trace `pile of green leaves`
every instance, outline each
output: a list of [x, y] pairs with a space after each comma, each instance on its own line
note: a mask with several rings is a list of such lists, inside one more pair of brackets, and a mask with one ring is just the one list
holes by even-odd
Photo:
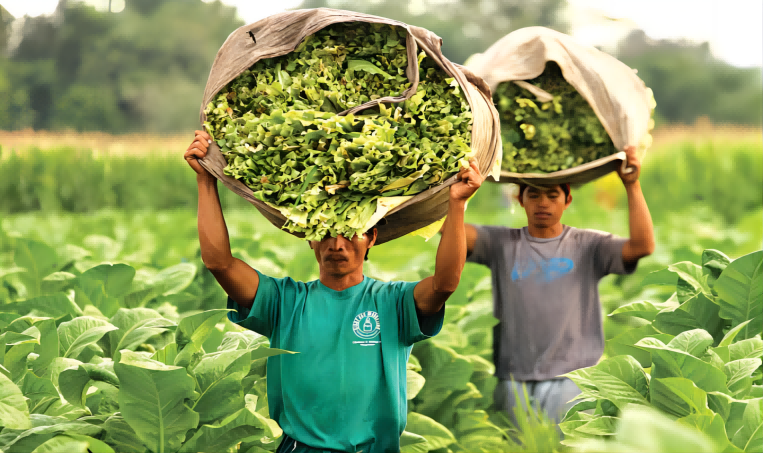
[[635, 405], [657, 409], [680, 425], [702, 432], [709, 443], [703, 451], [751, 452], [763, 449], [763, 373], [761, 367], [763, 352], [763, 251], [758, 251], [731, 261], [721, 251], [705, 250], [701, 266], [690, 262], [678, 263], [651, 274], [645, 284], [675, 285], [677, 291], [664, 303], [636, 302], [620, 307], [612, 315], [627, 315], [645, 320], [645, 324], [610, 340], [608, 346], [609, 357], [594, 366], [567, 374], [583, 390], [580, 400], [568, 413], [560, 426], [565, 435], [564, 444], [588, 449], [590, 445], [598, 445], [596, 449], [614, 451], [617, 444], [607, 444], [605, 439], [612, 439], [624, 431], [622, 414]]
[[416, 94], [405, 102], [366, 109], [355, 115], [339, 115], [344, 111], [380, 97], [401, 95], [410, 85], [404, 73], [408, 64], [405, 29], [380, 24], [351, 23], [332, 25], [308, 37], [290, 54], [260, 61], [228, 84], [206, 108], [206, 127], [216, 140], [228, 162], [225, 173], [241, 181], [253, 190], [256, 198], [279, 208], [288, 219], [285, 228], [293, 232], [303, 232], [310, 241], [340, 234], [350, 237], [363, 232], [363, 228], [376, 211], [378, 197], [418, 194], [455, 174], [470, 155], [471, 112], [458, 84], [422, 52], [418, 57], [420, 80]]
[[498, 85], [493, 96], [501, 121], [501, 131], [503, 143], [503, 156], [502, 169], [518, 173], [548, 173], [571, 168], [616, 153], [614, 144], [588, 102], [563, 78], [561, 70], [555, 62], [549, 61], [541, 75], [527, 82], [544, 90], [554, 96], [552, 101], [539, 104], [532, 93], [512, 82], [504, 82]]
[[[184, 294], [194, 278], [196, 267], [184, 262], [151, 275], [124, 264], [99, 264], [81, 271], [77, 268], [87, 262], [82, 249], [68, 248], [61, 253], [38, 241], [16, 239], [13, 253], [15, 266], [0, 268], [0, 282], [10, 289], [11, 299], [0, 306], [0, 450], [12, 452], [52, 451], [81, 452], [176, 452], [225, 451], [243, 442], [244, 450], [274, 450], [281, 430], [268, 416], [265, 375], [266, 357], [287, 352], [268, 348], [267, 338], [237, 327], [225, 320], [227, 310], [192, 311], [182, 315], [167, 301]], [[165, 299], [161, 305], [149, 308], [144, 305]]]

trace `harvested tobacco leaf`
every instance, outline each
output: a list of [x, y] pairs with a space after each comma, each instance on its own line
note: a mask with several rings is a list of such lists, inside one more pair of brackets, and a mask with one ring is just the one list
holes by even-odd
[[228, 163], [225, 174], [236, 178], [252, 189], [256, 198], [278, 208], [288, 220], [283, 227], [293, 232], [302, 232], [309, 241], [329, 236], [362, 234], [376, 210], [378, 198], [419, 193], [454, 175], [473, 153], [470, 147], [472, 114], [457, 82], [422, 52], [418, 55], [420, 81], [415, 94], [408, 100], [395, 104], [382, 104], [355, 114], [338, 115], [344, 111], [384, 96], [398, 96], [411, 86], [404, 72], [408, 64], [405, 29], [388, 25], [354, 22], [331, 25], [308, 37], [290, 54], [259, 61], [223, 88], [205, 110], [207, 130], [213, 135]]
[[553, 100], [541, 103], [527, 90], [512, 82], [503, 82], [498, 85], [493, 97], [500, 116], [503, 145], [502, 169], [518, 173], [548, 173], [571, 168], [611, 155], [617, 151], [610, 137], [588, 102], [564, 79], [560, 68], [554, 61], [548, 61], [542, 75], [526, 81], [553, 95]]

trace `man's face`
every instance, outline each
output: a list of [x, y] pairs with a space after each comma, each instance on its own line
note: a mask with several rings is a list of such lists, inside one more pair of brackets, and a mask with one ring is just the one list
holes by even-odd
[[532, 187], [527, 187], [520, 198], [520, 203], [525, 209], [529, 224], [539, 228], [546, 228], [551, 227], [559, 223], [563, 213], [569, 205], [572, 199], [570, 194], [567, 198], [559, 185], [552, 186]]
[[361, 236], [354, 236], [352, 240], [340, 235], [335, 238], [329, 236], [320, 241], [310, 241], [310, 246], [313, 249], [321, 270], [333, 275], [340, 276], [346, 275], [354, 271], [363, 266], [363, 262], [367, 251], [375, 242], [377, 232], [375, 229]]

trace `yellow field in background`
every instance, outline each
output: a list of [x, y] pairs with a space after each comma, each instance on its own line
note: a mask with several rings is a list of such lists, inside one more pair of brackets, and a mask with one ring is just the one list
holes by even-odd
[[[33, 146], [44, 150], [65, 147], [91, 150], [98, 154], [121, 155], [125, 154], [148, 155], [159, 153], [182, 153], [193, 139], [193, 130], [186, 134], [157, 136], [142, 134], [113, 135], [100, 132], [89, 132], [81, 133], [72, 131], [60, 132], [26, 130], [9, 132], [0, 130], [0, 144], [2, 148], [22, 151]], [[763, 143], [763, 129], [747, 126], [714, 124], [705, 118], [701, 118], [692, 125], [669, 125], [655, 129], [652, 133], [654, 140], [653, 144], [648, 152], [658, 150], [664, 146], [680, 142], [738, 142]]]
[[33, 147], [45, 150], [69, 147], [79, 150], [91, 150], [97, 154], [120, 155], [128, 154], [139, 155], [163, 154], [174, 153], [182, 154], [194, 138], [193, 130], [183, 135], [159, 135], [136, 134], [115, 135], [99, 132], [86, 132], [82, 133], [71, 131], [60, 132], [46, 131], [34, 131], [29, 129], [18, 131], [0, 131], [0, 146], [5, 149], [10, 149], [20, 151]]

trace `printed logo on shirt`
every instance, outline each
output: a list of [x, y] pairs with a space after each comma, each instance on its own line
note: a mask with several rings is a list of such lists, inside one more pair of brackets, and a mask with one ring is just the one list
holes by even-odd
[[357, 337], [359, 337], [362, 341], [355, 341], [352, 343], [364, 346], [376, 345], [380, 343], [379, 339], [373, 340], [379, 335], [380, 329], [379, 313], [372, 311], [367, 311], [359, 314], [354, 318], [353, 325], [353, 330]]
[[567, 274], [573, 270], [574, 264], [572, 260], [567, 258], [552, 258], [548, 260], [541, 260], [539, 264], [532, 260], [528, 260], [523, 263], [515, 262], [511, 275], [512, 281], [522, 280], [534, 276], [542, 282], [547, 283], [552, 281]]

